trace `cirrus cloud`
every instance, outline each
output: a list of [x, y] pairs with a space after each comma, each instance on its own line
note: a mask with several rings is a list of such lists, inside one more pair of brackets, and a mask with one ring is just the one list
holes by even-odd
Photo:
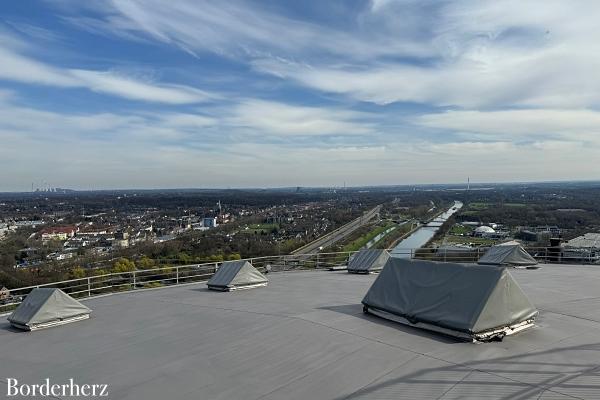
[[3, 41], [12, 45], [0, 49], [0, 79], [31, 84], [36, 84], [64, 88], [84, 88], [96, 92], [133, 100], [171, 104], [185, 104], [203, 102], [218, 96], [189, 86], [142, 81], [133, 77], [109, 71], [99, 71], [56, 67], [39, 61], [15, 51], [14, 47], [27, 47], [22, 45], [16, 46], [19, 42], [11, 37], [11, 41]]
[[462, 111], [458, 110], [432, 114], [427, 114], [416, 117], [412, 122], [423, 127], [467, 133], [481, 134], [496, 138], [503, 138], [507, 140], [538, 140], [550, 137], [556, 137], [572, 141], [583, 141], [600, 143], [600, 112], [586, 109], [580, 110], [538, 109], [524, 109], [520, 110], [478, 111]]
[[312, 107], [291, 105], [278, 102], [259, 100], [245, 100], [235, 107], [233, 116], [229, 119], [229, 123], [234, 126], [251, 128], [257, 132], [281, 136], [293, 136], [336, 135], [340, 136], [369, 134], [374, 132], [370, 125], [362, 120], [370, 116], [366, 113], [322, 107]]

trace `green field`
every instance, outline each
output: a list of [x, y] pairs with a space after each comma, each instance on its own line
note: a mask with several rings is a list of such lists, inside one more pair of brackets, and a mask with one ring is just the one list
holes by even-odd
[[458, 224], [454, 224], [450, 229], [448, 233], [451, 235], [466, 235], [471, 233], [473, 229], [473, 228], [469, 226], [465, 226]]
[[496, 243], [496, 241], [489, 239], [478, 237], [473, 237], [455, 236], [449, 235], [444, 238], [444, 242], [451, 244], [459, 244], [457, 243], [465, 244], [469, 243], [473, 245], [492, 245]]
[[[392, 227], [397, 226], [394, 222], [389, 222], [382, 226], [378, 226], [372, 230], [365, 234], [357, 238], [343, 247], [341, 251], [356, 251], [367, 244], [371, 240], [381, 233]], [[386, 237], [384, 236], [381, 240], [382, 240]]]
[[490, 207], [492, 205], [488, 203], [478, 202], [468, 203], [468, 209], [471, 210], [479, 211], [484, 210]]
[[521, 203], [504, 203], [503, 206], [508, 207], [519, 207], [519, 208], [523, 207], [527, 207], [527, 204]]
[[496, 204], [480, 202], [474, 202], [468, 204], [468, 211], [466, 212], [473, 211], [480, 211], [488, 209], [494, 207], [527, 207], [527, 205], [523, 203], [504, 203]]

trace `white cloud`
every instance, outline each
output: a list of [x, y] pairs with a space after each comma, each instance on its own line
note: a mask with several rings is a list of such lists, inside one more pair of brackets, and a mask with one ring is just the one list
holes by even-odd
[[[158, 0], [141, 1], [135, 0], [114, 0], [112, 9], [106, 9], [103, 17], [92, 20], [87, 16], [85, 23], [78, 17], [67, 17], [67, 21], [86, 29], [108, 32], [120, 37], [130, 37], [137, 32], [138, 36], [152, 38], [161, 42], [175, 45], [192, 54], [207, 51], [234, 57], [274, 56], [295, 58], [316, 53], [350, 57], [363, 60], [385, 55], [426, 56], [431, 55], [431, 49], [407, 36], [393, 37], [382, 35], [355, 21], [350, 30], [343, 30], [286, 16], [269, 9], [259, 2], [254, 4], [237, 1], [219, 2], [187, 0], [168, 3]], [[356, 35], [359, 30], [364, 36]]]
[[218, 97], [198, 89], [183, 85], [165, 84], [153, 82], [147, 82], [110, 71], [99, 71], [61, 68], [37, 61], [29, 57], [20, 54], [8, 47], [0, 48], [0, 79], [22, 82], [26, 83], [68, 88], [84, 88], [97, 92], [133, 100], [171, 104], [185, 104], [203, 102]]
[[[416, 183], [473, 180], [593, 179], [598, 175], [590, 165], [600, 147], [600, 56], [597, 26], [600, 4], [595, 1], [566, 2], [557, 0], [531, 1], [461, 0], [440, 2], [416, 0], [374, 0], [358, 10], [340, 4], [336, 21], [322, 13], [319, 19], [285, 13], [283, 4], [224, 2], [115, 0], [113, 8], [106, 2], [80, 15], [70, 14], [64, 19], [93, 33], [160, 44], [179, 48], [202, 59], [210, 51], [230, 58], [222, 62], [228, 66], [240, 61], [267, 75], [258, 79], [242, 67], [236, 81], [243, 100], [219, 98], [209, 107], [167, 113], [155, 107], [126, 115], [119, 111], [103, 113], [46, 111], [16, 105], [14, 93], [0, 91], [0, 156], [6, 168], [0, 168], [0, 190], [12, 189], [41, 175], [58, 185], [83, 187], [135, 187], [309, 185]], [[79, 88], [129, 99], [174, 105], [200, 103], [216, 96], [188, 86], [175, 85], [124, 74], [114, 71], [92, 71], [73, 65], [59, 67], [42, 61], [44, 52], [0, 34], [0, 79], [61, 88]], [[394, 102], [415, 102], [451, 110], [415, 116], [415, 107], [377, 107]], [[213, 86], [230, 78], [209, 66]], [[328, 104], [322, 107], [303, 104], [303, 98]], [[79, 7], [67, 2], [63, 12]], [[137, 61], [123, 54], [128, 66]], [[312, 89], [297, 91], [297, 84]], [[256, 100], [252, 96], [279, 100]]]
[[70, 74], [76, 79], [79, 84], [93, 91], [109, 94], [129, 99], [172, 104], [181, 104], [202, 102], [215, 97], [203, 91], [182, 85], [171, 85], [147, 83], [135, 80], [129, 77], [119, 75], [109, 72], [105, 72], [82, 70], [69, 70]]
[[[387, 138], [385, 144], [375, 141], [365, 145], [361, 136], [345, 136], [343, 143], [328, 145], [312, 140], [303, 144], [296, 141], [272, 143], [264, 142], [260, 135], [239, 133], [239, 127], [228, 126], [231, 116], [224, 115], [219, 119], [198, 114], [168, 113], [128, 115], [112, 114], [66, 114], [32, 109], [0, 103], [0, 158], [8, 168], [0, 168], [0, 190], [26, 190], [30, 183], [44, 180], [54, 185], [81, 188], [231, 187], [254, 186], [340, 185], [345, 181], [350, 185], [443, 182], [460, 182], [470, 175], [473, 181], [557, 179], [593, 179], [597, 173], [589, 164], [596, 158], [597, 148], [578, 141], [550, 140], [538, 135], [533, 143], [522, 145], [500, 140], [441, 143], [435, 140], [412, 140], [408, 142]], [[230, 134], [233, 128], [238, 129], [235, 135]]]
[[386, 158], [390, 158], [391, 154], [387, 154], [387, 147], [382, 145], [383, 146], [356, 146], [336, 147], [324, 149], [316, 148], [312, 150], [319, 153], [324, 157], [333, 158], [338, 161], [351, 162], [362, 162], [366, 161], [371, 162], [377, 162]]
[[8, 20], [4, 22], [15, 30], [28, 37], [37, 41], [50, 42], [54, 42], [65, 39], [62, 35], [58, 34], [54, 31], [38, 26], [23, 22], [22, 21], [18, 22]]
[[188, 129], [202, 128], [216, 125], [219, 121], [215, 118], [202, 115], [193, 114], [177, 113], [172, 113], [161, 116], [162, 121], [168, 125], [179, 128]]
[[77, 86], [76, 80], [59, 70], [43, 63], [38, 62], [29, 58], [18, 54], [6, 48], [0, 48], [0, 79], [10, 80], [29, 83], [67, 87], [73, 87]]
[[526, 54], [504, 51], [487, 51], [489, 60], [464, 57], [453, 62], [430, 66], [391, 64], [382, 64], [370, 67], [335, 67], [298, 64], [270, 59], [259, 59], [251, 62], [257, 70], [296, 81], [306, 86], [322, 91], [347, 95], [355, 99], [380, 104], [387, 104], [397, 102], [412, 102], [444, 106], [458, 106], [467, 108], [490, 107], [502, 107], [518, 105], [534, 107], [584, 107], [600, 104], [600, 58], [581, 54], [561, 48], [556, 48]]
[[392, 4], [393, 0], [371, 0], [371, 10], [376, 13], [384, 9], [391, 4]]
[[600, 3], [594, 0], [567, 2], [559, 0], [534, 0], [526, 2], [515, 0], [459, 0], [448, 2], [374, 0], [356, 8], [339, 6], [339, 20], [331, 24], [312, 22], [283, 12], [284, 7], [269, 7], [259, 2], [253, 4], [236, 1], [222, 3], [188, 0], [168, 3], [158, 0], [115, 0], [111, 6], [93, 10], [96, 17], [67, 16], [68, 21], [92, 26], [93, 32], [110, 32], [119, 36], [149, 39], [176, 46], [193, 55], [208, 51], [246, 61], [260, 71], [276, 75], [320, 91], [339, 94], [358, 100], [382, 104], [410, 102], [467, 108], [500, 108], [518, 106], [553, 108], [592, 108], [600, 104], [600, 54], [598, 50], [597, 17], [600, 13]]
[[528, 110], [509, 110], [482, 112], [478, 111], [448, 111], [443, 113], [427, 114], [414, 118], [413, 122], [418, 125], [430, 128], [487, 135], [508, 140], [539, 140], [549, 137], [559, 137], [563, 140], [600, 143], [600, 112], [591, 110], [526, 109]]
[[234, 126], [251, 128], [258, 133], [283, 136], [289, 136], [304, 135], [308, 136], [317, 135], [364, 135], [374, 132], [369, 124], [361, 121], [369, 117], [369, 114], [321, 107], [294, 106], [282, 103], [258, 100], [246, 100], [237, 106], [229, 123]]
[[[525, 3], [517, 0], [459, 0], [448, 2], [374, 0], [351, 10], [340, 6], [339, 23], [328, 24], [305, 21], [281, 12], [283, 8], [233, 1], [222, 3], [187, 0], [167, 4], [163, 1], [115, 0], [112, 6], [96, 12], [97, 18], [86, 17], [86, 26], [92, 25], [94, 32], [111, 32], [121, 37], [137, 37], [177, 46], [192, 54], [210, 51], [248, 62], [258, 70], [296, 82], [319, 91], [340, 94], [357, 100], [382, 104], [410, 102], [467, 108], [498, 108], [518, 106], [553, 108], [575, 108], [596, 107], [600, 102], [600, 55], [598, 51], [597, 16], [600, 12], [600, 3], [593, 0], [566, 2], [559, 0], [533, 0]], [[76, 25], [80, 17], [66, 17]]]
[[[4, 135], [17, 136], [43, 142], [49, 141], [53, 143], [66, 143], [83, 140], [98, 141], [125, 140], [140, 141], [147, 144], [153, 142], [176, 139], [181, 140], [202, 140], [204, 130], [216, 125], [218, 121], [213, 118], [198, 114], [174, 113], [168, 112], [127, 114], [105, 113], [62, 113], [17, 106], [5, 101], [0, 101], [0, 139]], [[39, 149], [47, 148], [40, 144]]]
[[[397, 102], [413, 102], [443, 106], [457, 106], [467, 108], [494, 108], [518, 105], [531, 107], [564, 108], [596, 107], [600, 102], [600, 55], [598, 51], [597, 16], [600, 12], [600, 2], [584, 1], [575, 4], [558, 1], [533, 1], [525, 3], [516, 1], [465, 1], [439, 3], [441, 8], [432, 14], [419, 37], [419, 26], [412, 27], [408, 35], [418, 36], [424, 48], [432, 49], [432, 58], [427, 62], [409, 62], [379, 57], [368, 63], [354, 63], [350, 51], [336, 62], [322, 62], [316, 58], [294, 63], [281, 61], [271, 57], [251, 60], [256, 69], [298, 82], [311, 88], [326, 92], [342, 94], [358, 100], [382, 104]], [[403, 21], [404, 13], [414, 7], [414, 2], [385, 2], [373, 3], [375, 19], [371, 22], [381, 20], [381, 26], [388, 26], [387, 20]], [[400, 23], [401, 29], [407, 29]]]

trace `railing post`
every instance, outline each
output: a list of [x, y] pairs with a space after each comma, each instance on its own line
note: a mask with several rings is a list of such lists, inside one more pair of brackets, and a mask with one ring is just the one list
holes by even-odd
[[87, 277], [87, 283], [88, 297], [91, 297], [91, 278], [89, 277]]
[[414, 255], [413, 257], [413, 250], [411, 247], [410, 252], [410, 259], [413, 259]]
[[179, 268], [181, 267], [177, 266], [176, 269], [176, 284], [179, 284]]
[[316, 264], [315, 270], [316, 269], [320, 268], [319, 267], [319, 253], [317, 253]]
[[137, 288], [136, 287], [136, 272], [134, 271], [132, 272], [133, 278], [133, 289]]

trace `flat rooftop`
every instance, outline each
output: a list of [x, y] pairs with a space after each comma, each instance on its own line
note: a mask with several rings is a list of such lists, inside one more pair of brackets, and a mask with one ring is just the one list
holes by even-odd
[[8, 377], [17, 378], [20, 383], [42, 383], [47, 376], [54, 383], [67, 383], [70, 377], [80, 384], [109, 384], [110, 399], [172, 400], [181, 399], [499, 399], [600, 399], [600, 270], [599, 266], [544, 265], [538, 270], [512, 270], [513, 275], [540, 311], [535, 328], [497, 342], [480, 344], [466, 343], [363, 314], [360, 302], [376, 276], [324, 271], [271, 273], [269, 287], [228, 293], [208, 291], [204, 283], [118, 294], [84, 300], [85, 304], [93, 309], [92, 318], [82, 322], [30, 333], [15, 331], [3, 317], [0, 326], [0, 396], [5, 396]]

